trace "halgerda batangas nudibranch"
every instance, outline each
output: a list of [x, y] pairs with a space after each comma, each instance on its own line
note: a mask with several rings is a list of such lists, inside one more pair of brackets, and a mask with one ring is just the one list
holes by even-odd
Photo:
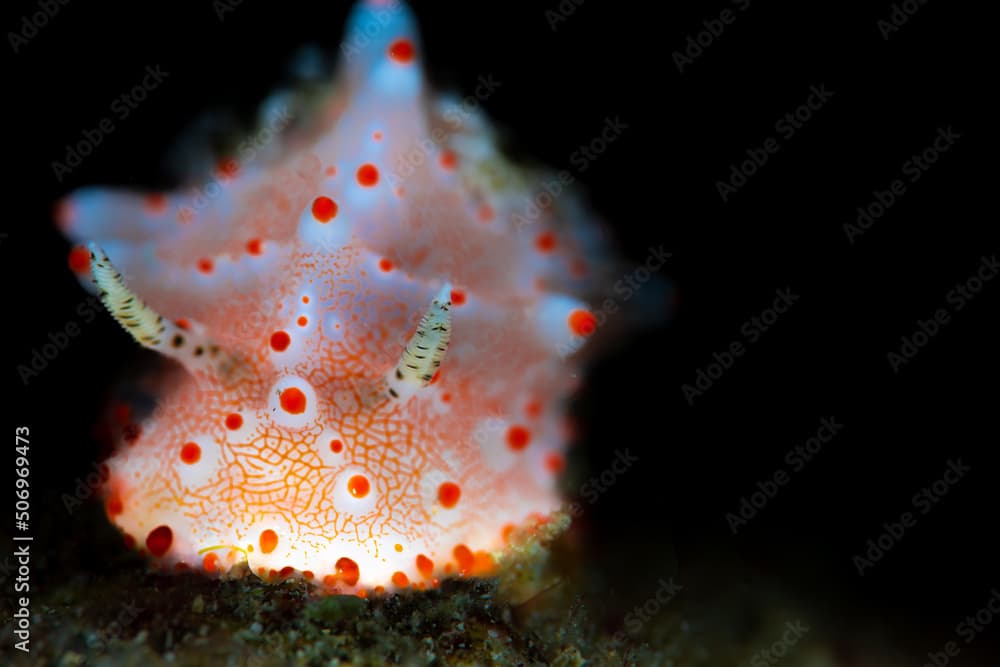
[[[312, 120], [283, 127], [267, 148], [226, 161], [196, 187], [156, 195], [83, 188], [61, 202], [59, 225], [75, 243], [69, 262], [136, 342], [171, 359], [169, 372], [157, 375], [157, 407], [119, 444], [107, 463], [106, 512], [132, 545], [164, 567], [223, 573], [244, 564], [266, 580], [299, 575], [330, 591], [355, 592], [433, 586], [443, 577], [487, 574], [503, 563], [512, 532], [543, 522], [561, 507], [557, 486], [568, 435], [564, 405], [578, 381], [582, 343], [598, 326], [584, 299], [597, 293], [607, 272], [598, 227], [567, 188], [551, 173], [518, 169], [503, 159], [485, 119], [469, 100], [427, 95], [414, 19], [402, 3], [369, 1], [358, 4], [349, 20], [338, 77], [317, 103]], [[264, 104], [272, 111], [291, 98], [286, 94]]]

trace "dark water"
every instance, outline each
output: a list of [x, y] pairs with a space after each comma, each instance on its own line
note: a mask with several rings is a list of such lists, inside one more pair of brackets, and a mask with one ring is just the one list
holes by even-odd
[[[691, 584], [684, 595], [714, 599], [713, 588], [802, 599], [836, 627], [885, 628], [913, 665], [955, 641], [954, 665], [996, 641], [1000, 619], [969, 634], [962, 620], [984, 608], [1000, 581], [996, 566], [997, 301], [995, 215], [981, 204], [991, 191], [984, 130], [973, 121], [992, 83], [974, 73], [981, 63], [976, 30], [986, 19], [946, 3], [928, 2], [890, 31], [891, 4], [708, 3], [653, 8], [590, 1], [554, 19], [557, 2], [486, 6], [452, 2], [416, 4], [433, 79], [458, 91], [471, 91], [484, 73], [505, 82], [484, 106], [518, 140], [511, 148], [573, 172], [611, 226], [627, 258], [624, 281], [660, 246], [672, 255], [656, 274], [662, 296], [614, 294], [626, 307], [664, 310], [662, 326], [638, 332], [593, 368], [576, 410], [583, 426], [566, 487], [583, 509], [571, 529], [607, 629], [620, 631], [666, 579]], [[90, 429], [115, 377], [134, 361], [111, 318], [90, 316], [84, 295], [64, 266], [67, 246], [50, 224], [51, 201], [84, 183], [165, 184], [170, 175], [158, 166], [176, 134], [205, 108], [222, 105], [245, 113], [276, 84], [293, 49], [310, 40], [335, 49], [347, 4], [244, 2], [219, 20], [210, 6], [67, 4], [8, 59], [9, 203], [1, 247], [12, 304], [7, 321], [13, 390], [7, 421], [32, 426], [35, 484], [51, 505], [41, 550], [75, 549], [74, 514], [62, 511], [61, 496], [86, 477], [101, 454]], [[58, 183], [50, 166], [72, 139], [107, 115], [107, 106], [151, 65], [170, 70], [170, 82], [127, 115], [84, 163]], [[15, 369], [51, 336], [65, 341], [65, 349], [25, 384]], [[627, 126], [603, 152], [581, 162], [579, 151], [611, 117]], [[18, 26], [38, 5], [19, 2], [5, 25]], [[52, 585], [74, 573], [42, 570], [37, 575]], [[621, 449], [637, 461], [608, 475]]]

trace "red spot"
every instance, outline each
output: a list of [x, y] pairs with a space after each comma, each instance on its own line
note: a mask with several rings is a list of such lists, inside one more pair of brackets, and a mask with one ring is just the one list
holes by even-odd
[[190, 330], [190, 323], [187, 319], [181, 318], [175, 321], [175, 324], [180, 328], [184, 330]]
[[310, 300], [309, 296], [305, 296], [305, 295], [301, 299], [303, 304], [307, 304], [311, 301]]
[[374, 131], [372, 137], [373, 135], [373, 140], [377, 141], [381, 141], [383, 137], [383, 136], [382, 132], [378, 131]]
[[441, 152], [439, 160], [442, 167], [447, 170], [453, 170], [457, 164], [457, 157], [455, 153], [448, 149]]
[[587, 310], [578, 309], [571, 312], [568, 318], [568, 324], [572, 332], [578, 336], [589, 336], [596, 330], [597, 324], [595, 316]]
[[303, 578], [307, 580], [312, 580], [315, 576], [313, 572], [309, 570], [306, 570], [302, 572], [302, 574]]
[[301, 327], [303, 327], [307, 326], [308, 322], [308, 318], [305, 316], [301, 316], [297, 318], [297, 324]]
[[188, 442], [181, 447], [180, 457], [183, 462], [187, 464], [194, 464], [200, 460], [201, 452], [200, 446], [196, 443], [192, 442]]
[[86, 273], [90, 271], [90, 253], [86, 247], [79, 245], [72, 248], [68, 257], [68, 262], [70, 269], [76, 273]]
[[390, 272], [393, 268], [393, 264], [390, 260], [386, 258], [382, 258], [379, 262], [379, 268], [384, 272]]
[[416, 566], [421, 575], [426, 578], [430, 578], [433, 573], [434, 565], [432, 560], [423, 554], [421, 554], [416, 557]]
[[485, 551], [480, 550], [475, 553], [474, 558], [474, 563], [471, 571], [475, 576], [480, 576], [492, 574], [496, 568], [496, 564], [492, 556]]
[[396, 39], [390, 46], [388, 50], [389, 56], [394, 60], [402, 64], [410, 63], [414, 59], [415, 50], [411, 41], [407, 39]]
[[336, 175], [337, 171], [337, 170], [336, 166], [330, 166], [325, 169], [325, 173], [326, 175], [331, 177]]
[[123, 403], [116, 406], [115, 411], [115, 415], [118, 422], [123, 425], [128, 423], [131, 418], [131, 407], [127, 404]]
[[357, 584], [360, 575], [357, 563], [350, 558], [342, 557], [335, 563], [336, 573], [337, 577], [349, 586], [353, 586]]
[[524, 449], [530, 443], [531, 437], [530, 431], [522, 426], [514, 425], [509, 428], [507, 434], [507, 441], [510, 448], [515, 451], [519, 451]]
[[336, 217], [338, 210], [338, 205], [331, 199], [325, 196], [320, 196], [315, 199], [312, 205], [312, 215], [319, 223], [326, 223]]
[[288, 333], [284, 331], [277, 331], [272, 334], [270, 340], [270, 345], [273, 350], [281, 352], [287, 349], [291, 343], [291, 339]]
[[400, 571], [396, 571], [392, 576], [392, 581], [395, 586], [403, 588], [409, 584], [409, 580], [406, 574]]
[[458, 565], [459, 571], [462, 574], [466, 574], [472, 571], [475, 562], [475, 558], [470, 549], [466, 546], [460, 544], [454, 548], [453, 553]]
[[370, 484], [367, 478], [362, 475], [353, 475], [348, 481], [347, 485], [349, 491], [354, 498], [363, 498], [370, 492]]
[[215, 573], [218, 569], [218, 563], [219, 559], [216, 553], [210, 552], [204, 556], [202, 564], [204, 570], [208, 573]]
[[342, 441], [338, 439], [331, 440], [330, 447], [331, 451], [335, 453], [340, 453], [343, 449], [343, 445]]
[[440, 376], [440, 370], [436, 370], [434, 374], [429, 382], [429, 384], [434, 384], [439, 380]]
[[236, 430], [240, 428], [243, 423], [243, 419], [241, 415], [237, 413], [232, 413], [227, 415], [225, 419], [225, 423], [226, 427], [230, 430]]
[[64, 199], [57, 203], [54, 207], [53, 215], [57, 226], [64, 230], [70, 225], [75, 217], [75, 208], [68, 200]]
[[162, 525], [152, 530], [147, 536], [146, 541], [146, 546], [153, 557], [161, 557], [168, 551], [172, 544], [172, 531], [169, 526]]
[[115, 516], [120, 515], [123, 511], [123, 504], [119, 496], [117, 494], [111, 496], [108, 500], [106, 508], [109, 516]]
[[542, 406], [539, 401], [535, 400], [536, 401], [530, 401], [525, 407], [525, 412], [528, 417], [533, 418], [538, 418], [541, 414], [542, 410]]
[[542, 232], [536, 239], [535, 244], [538, 250], [544, 253], [552, 252], [556, 245], [556, 240], [555, 235], [551, 232]]
[[127, 550], [131, 550], [134, 549], [136, 543], [134, 537], [127, 533], [123, 534], [123, 539], [124, 545]]
[[460, 289], [452, 289], [450, 295], [451, 301], [453, 305], [459, 306], [463, 305], [466, 301], [466, 295], [464, 291]]
[[208, 274], [212, 272], [214, 268], [214, 264], [212, 260], [208, 258], [202, 258], [198, 260], [197, 265], [198, 270], [203, 273]]
[[260, 535], [259, 542], [262, 553], [268, 554], [272, 552], [276, 547], [278, 543], [278, 537], [275, 531], [271, 529], [265, 529]]
[[147, 211], [152, 214], [156, 214], [163, 213], [166, 209], [166, 196], [161, 193], [154, 193], [146, 195], [144, 199], [144, 205]]
[[187, 563], [183, 562], [177, 562], [174, 567], [175, 571], [184, 571], [189, 569], [189, 567]]
[[482, 222], [489, 222], [494, 219], [495, 213], [492, 207], [488, 205], [484, 204], [479, 207], [477, 211], [477, 215], [478, 219]]
[[248, 254], [258, 256], [262, 254], [262, 242], [259, 238], [255, 238], [247, 241], [246, 247]]
[[357, 171], [356, 177], [359, 184], [365, 187], [371, 187], [377, 184], [379, 179], [379, 173], [377, 168], [368, 162], [360, 167]]
[[502, 538], [506, 544], [511, 544], [513, 534], [516, 529], [515, 525], [508, 523], [503, 526], [501, 534], [502, 534]]
[[450, 403], [452, 399], [452, 397], [450, 393], [449, 392], [445, 392], [441, 394], [441, 401], [446, 403]]
[[229, 158], [220, 161], [217, 166], [218, 176], [223, 180], [234, 178], [238, 175], [239, 169], [239, 164], [234, 158]]
[[544, 463], [545, 467], [551, 472], [555, 474], [561, 473], [565, 467], [565, 461], [562, 455], [555, 453], [550, 453], [545, 456]]
[[461, 490], [459, 486], [452, 482], [446, 482], [441, 484], [438, 490], [438, 500], [442, 506], [449, 509], [454, 507], [460, 499], [461, 494]]
[[278, 573], [279, 578], [286, 578], [290, 576], [295, 571], [293, 567], [289, 566], [284, 566]]
[[306, 408], [306, 398], [303, 392], [295, 387], [291, 387], [282, 391], [280, 395], [280, 402], [282, 409], [291, 414], [300, 414], [304, 412]]

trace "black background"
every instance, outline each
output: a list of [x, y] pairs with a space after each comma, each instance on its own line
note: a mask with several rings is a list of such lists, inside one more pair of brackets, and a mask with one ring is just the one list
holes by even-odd
[[[641, 459], [577, 523], [588, 569], [611, 600], [642, 600], [660, 577], [705, 568], [742, 587], [769, 580], [849, 614], [860, 610], [911, 629], [918, 652], [940, 646], [920, 632], [934, 626], [945, 640], [956, 622], [980, 608], [999, 584], [994, 449], [997, 444], [997, 302], [1000, 280], [993, 281], [897, 374], [885, 357], [947, 300], [945, 294], [997, 251], [995, 208], [978, 208], [992, 183], [978, 167], [985, 142], [971, 115], [994, 83], [977, 76], [975, 25], [985, 20], [950, 3], [929, 2], [885, 41], [875, 23], [892, 11], [888, 3], [751, 3], [747, 11], [719, 2], [664, 3], [655, 10], [623, 3], [585, 2], [552, 31], [544, 11], [558, 4], [415, 3], [432, 81], [467, 95], [485, 73], [503, 82], [484, 107], [526, 152], [558, 168], [569, 168], [572, 151], [598, 134], [608, 116], [618, 116], [630, 127], [579, 177], [620, 243], [628, 271], [661, 244], [674, 255], [660, 273], [675, 289], [670, 324], [637, 334], [593, 370], [579, 410], [587, 435], [573, 458], [583, 478], [607, 468], [617, 448], [628, 448]], [[209, 3], [68, 4], [16, 55], [5, 45], [8, 66], [8, 203], [16, 205], [0, 248], [14, 305], [5, 324], [14, 364], [25, 363], [51, 332], [61, 330], [85, 296], [66, 267], [67, 244], [51, 225], [51, 203], [76, 187], [97, 183], [143, 186], [164, 182], [161, 159], [180, 130], [205, 109], [224, 105], [247, 113], [279, 81], [290, 54], [307, 41], [336, 50], [347, 4], [246, 1], [220, 21]], [[109, 318], [99, 318], [25, 388], [14, 370], [10, 420], [33, 427], [36, 480], [59, 493], [70, 487], [97, 455], [89, 429], [114, 376], [133, 359], [131, 343]], [[54, 178], [50, 163], [107, 113], [110, 103], [157, 63], [171, 76], [61, 184]], [[825, 415], [846, 426], [738, 535], [732, 536], [724, 516], [784, 464], [784, 454], [813, 435]], [[855, 244], [848, 243], [842, 225], [901, 173], [902, 164], [948, 126], [962, 136]], [[911, 496], [942, 477], [949, 459], [960, 458], [973, 469], [862, 578], [851, 560], [911, 505]], [[763, 311], [786, 286], [801, 297], [692, 407], [680, 389], [736, 339], [744, 322]], [[714, 185], [770, 135], [777, 120], [806, 101], [814, 84], [835, 95], [724, 204]], [[671, 55], [728, 5], [737, 18], [680, 74]], [[3, 25], [12, 30], [37, 4], [20, 2]]]

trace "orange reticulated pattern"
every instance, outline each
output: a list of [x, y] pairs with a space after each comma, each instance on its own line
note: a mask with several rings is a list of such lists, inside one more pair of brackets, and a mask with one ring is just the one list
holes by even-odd
[[[566, 186], [547, 174], [517, 172], [498, 152], [482, 113], [454, 97], [430, 98], [421, 71], [421, 48], [409, 10], [400, 3], [360, 2], [349, 22], [337, 84], [312, 112], [313, 122], [290, 122], [291, 110], [269, 102], [266, 129], [253, 137], [256, 150], [230, 157], [197, 187], [149, 195], [84, 188], [62, 202], [60, 226], [76, 244], [99, 243], [133, 292], [186, 335], [210, 338], [234, 361], [217, 372], [181, 364], [157, 376], [158, 408], [126, 432], [110, 461], [105, 506], [127, 541], [167, 569], [190, 568], [217, 575], [241, 563], [269, 582], [297, 574], [332, 593], [428, 587], [446, 576], [480, 576], [502, 565], [512, 528], [543, 520], [561, 505], [555, 488], [566, 445], [562, 402], [576, 385], [581, 347], [598, 326], [582, 297], [602, 289], [599, 235]], [[446, 284], [451, 284], [451, 342], [442, 364], [427, 385], [396, 401], [385, 394], [385, 383], [431, 302]], [[68, 265], [89, 285], [87, 258], [75, 244]], [[351, 37], [371, 21], [381, 29], [360, 43]], [[490, 95], [497, 85], [485, 76], [477, 95]], [[570, 268], [587, 264], [586, 275]]]

